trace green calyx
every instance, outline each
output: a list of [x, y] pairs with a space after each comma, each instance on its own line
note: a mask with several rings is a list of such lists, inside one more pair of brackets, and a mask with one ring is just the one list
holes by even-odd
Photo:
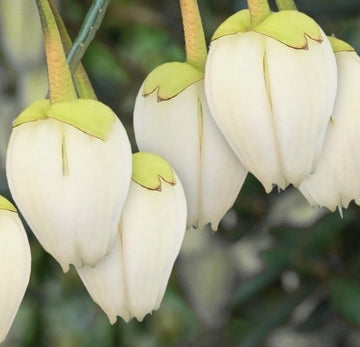
[[161, 191], [162, 184], [161, 180], [169, 184], [174, 185], [176, 184], [175, 175], [173, 170], [171, 166], [161, 157], [155, 154], [147, 152], [139, 152], [132, 155], [132, 181], [138, 184], [147, 189]]
[[142, 94], [145, 98], [156, 91], [158, 101], [168, 100], [176, 96], [188, 87], [204, 78], [204, 73], [187, 63], [172, 62], [170, 63], [166, 63], [154, 69], [147, 77], [144, 82], [144, 86]]
[[62, 102], [50, 104], [49, 100], [41, 100], [34, 103], [25, 109], [13, 122], [13, 128], [25, 123], [50, 119], [54, 119], [67, 124], [71, 125], [87, 134], [98, 138], [105, 141], [109, 132], [110, 132], [117, 117], [111, 109], [99, 101], [88, 99], [78, 99], [66, 102]]
[[216, 31], [212, 39], [213, 40], [217, 39], [223, 36], [244, 33], [250, 31], [254, 31], [265, 36], [273, 38], [290, 47], [297, 49], [308, 49], [308, 38], [309, 38], [315, 41], [322, 42], [321, 30], [317, 23], [311, 18], [300, 12], [292, 10], [286, 10], [275, 13], [273, 13], [258, 25], [250, 29], [250, 15], [248, 10], [242, 10], [227, 19]]
[[212, 40], [213, 41], [221, 37], [246, 32], [250, 30], [251, 20], [250, 14], [249, 10], [241, 10], [231, 16], [222, 23], [217, 29], [213, 35]]
[[0, 210], [5, 210], [18, 213], [17, 212], [17, 211], [13, 204], [2, 196], [0, 194]]
[[356, 50], [350, 45], [344, 41], [343, 41], [332, 36], [329, 36], [328, 38], [332, 46], [334, 53], [346, 51], [353, 52]]
[[321, 31], [319, 26], [313, 19], [298, 11], [291, 10], [289, 11], [281, 11], [273, 14], [267, 18], [253, 30], [264, 35], [269, 36], [291, 47], [298, 49], [307, 49], [308, 45], [308, 38], [320, 42], [322, 41]]

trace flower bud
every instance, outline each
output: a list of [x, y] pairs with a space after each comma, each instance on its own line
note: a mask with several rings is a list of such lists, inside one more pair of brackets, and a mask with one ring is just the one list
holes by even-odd
[[11, 203], [0, 195], [0, 275], [1, 279], [0, 286], [0, 343], [4, 341], [10, 329], [22, 300], [29, 281], [31, 266], [31, 256], [29, 243], [23, 226], [19, 218], [15, 208]]
[[334, 38], [330, 38], [336, 57], [338, 72], [338, 86], [337, 95], [333, 112], [327, 133], [323, 152], [315, 173], [306, 178], [302, 183], [299, 188], [302, 193], [311, 204], [326, 207], [333, 212], [337, 206], [347, 208], [351, 200], [355, 200], [358, 205], [360, 204], [360, 182], [359, 178], [360, 166], [360, 115], [359, 104], [360, 92], [358, 87], [360, 83], [360, 58], [352, 47], [343, 41]]
[[134, 127], [137, 144], [140, 150], [156, 153], [164, 157], [174, 168], [179, 175], [184, 187], [188, 206], [188, 227], [193, 226], [202, 228], [205, 224], [210, 223], [213, 230], [217, 230], [218, 225], [223, 216], [233, 204], [245, 179], [247, 172], [235, 155], [220, 132], [212, 118], [205, 98], [204, 89], [203, 73], [187, 63], [174, 62], [165, 64], [157, 68], [147, 77], [138, 94], [134, 110]]
[[322, 30], [312, 19], [297, 11], [283, 11], [272, 14], [255, 27], [251, 28], [249, 10], [243, 10], [232, 16], [221, 25], [215, 33], [210, 47], [205, 74], [205, 88], [210, 110], [218, 126], [244, 166], [259, 179], [267, 192], [271, 191], [274, 184], [284, 190], [289, 184], [298, 186], [305, 177], [314, 171], [319, 160], [336, 93], [336, 62], [329, 42]]
[[106, 313], [111, 323], [115, 323], [117, 315], [128, 321], [134, 317], [141, 321], [145, 315], [159, 308], [161, 303], [174, 262], [178, 255], [185, 232], [186, 222], [186, 201], [182, 186], [176, 174], [166, 161], [156, 155], [149, 153], [135, 153], [133, 157], [133, 172], [129, 192], [120, 222], [116, 241], [111, 253], [99, 262], [94, 268], [87, 266], [77, 270], [88, 291], [93, 299]]
[[84, 264], [95, 265], [104, 255], [109, 253], [115, 240], [117, 227], [130, 182], [131, 170], [131, 153], [129, 141], [124, 128], [114, 113], [106, 105], [94, 100], [77, 99], [73, 101], [50, 104], [48, 100], [41, 100], [26, 108], [15, 121], [9, 144], [7, 156], [7, 178], [12, 195], [25, 219], [42, 245], [60, 264], [66, 273], [70, 263], [80, 267]]

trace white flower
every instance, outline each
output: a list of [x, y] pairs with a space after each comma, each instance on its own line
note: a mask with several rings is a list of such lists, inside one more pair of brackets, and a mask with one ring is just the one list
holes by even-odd
[[247, 172], [237, 158], [220, 132], [212, 118], [205, 98], [203, 74], [188, 63], [175, 63], [165, 64], [157, 68], [149, 75], [140, 89], [136, 101], [134, 111], [134, 127], [137, 145], [141, 151], [147, 151], [159, 154], [167, 160], [174, 168], [183, 183], [188, 205], [188, 226], [202, 227], [209, 222], [213, 230], [217, 230], [220, 221], [228, 210], [233, 204], [245, 179]]
[[50, 106], [47, 100], [39, 101], [28, 108], [17, 118], [9, 143], [7, 158], [7, 177], [12, 196], [32, 230], [46, 251], [50, 253], [60, 264], [66, 273], [71, 263], [79, 267], [84, 263], [94, 265], [106, 254], [110, 252], [116, 236], [117, 227], [130, 182], [131, 170], [131, 153], [129, 141], [123, 126], [112, 111], [98, 101], [80, 99], [73, 102], [55, 104]]
[[237, 13], [222, 24], [215, 33], [210, 47], [205, 74], [205, 88], [210, 110], [218, 126], [244, 166], [260, 180], [267, 192], [271, 191], [274, 184], [284, 189], [290, 184], [298, 186], [307, 175], [314, 171], [319, 160], [326, 131], [334, 104], [336, 89], [336, 64], [330, 43], [320, 28], [312, 19], [297, 11], [283, 11], [272, 14], [256, 27], [250, 30], [250, 17], [248, 9]]
[[159, 308], [163, 297], [174, 262], [180, 250], [186, 227], [186, 201], [182, 186], [176, 174], [172, 169], [162, 158], [150, 153], [138, 153], [133, 155], [133, 173], [132, 180], [120, 223], [116, 242], [111, 253], [99, 262], [94, 268], [87, 266], [77, 270], [80, 276], [92, 298], [105, 311], [111, 323], [116, 322], [116, 317], [121, 316], [126, 322], [135, 316], [140, 322], [145, 315]]
[[302, 183], [299, 188], [302, 193], [312, 205], [325, 206], [333, 212], [337, 206], [347, 208], [351, 200], [355, 200], [358, 205], [360, 204], [360, 125], [360, 92], [359, 88], [360, 80], [360, 58], [352, 47], [342, 41], [334, 38], [330, 38], [333, 44], [338, 68], [338, 88], [336, 101], [326, 138], [323, 152], [315, 173], [306, 178]]
[[0, 291], [0, 343], [4, 341], [10, 329], [22, 300], [29, 281], [31, 266], [31, 256], [29, 243], [23, 226], [13, 205], [1, 196], [0, 197]]

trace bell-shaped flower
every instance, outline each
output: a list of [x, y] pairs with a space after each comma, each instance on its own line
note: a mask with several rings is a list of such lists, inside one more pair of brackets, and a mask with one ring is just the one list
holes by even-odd
[[180, 181], [176, 174], [167, 162], [159, 156], [149, 153], [135, 153], [133, 157], [133, 172], [128, 196], [123, 211], [119, 226], [117, 238], [111, 253], [105, 257], [94, 267], [86, 266], [77, 270], [80, 276], [92, 298], [106, 313], [111, 323], [115, 322], [118, 315], [127, 321], [134, 317], [141, 321], [145, 315], [159, 308], [161, 303], [174, 262], [180, 250], [186, 227], [186, 202], [184, 192]]
[[182, 181], [188, 204], [188, 227], [193, 226], [202, 228], [205, 224], [210, 223], [213, 230], [217, 230], [218, 225], [223, 216], [233, 204], [245, 179], [247, 172], [229, 146], [212, 118], [205, 98], [203, 73], [188, 63], [173, 62], [164, 64], [153, 70], [145, 80], [137, 96], [134, 111], [134, 126], [136, 141], [140, 150], [156, 153], [163, 157], [172, 165]]
[[335, 98], [337, 83], [336, 61], [329, 41], [317, 23], [304, 14], [296, 11], [283, 11], [271, 14], [256, 27], [251, 26], [250, 14], [248, 10], [243, 10], [230, 17], [215, 31], [209, 51], [205, 74], [205, 89], [210, 111], [220, 129], [244, 166], [259, 179], [267, 192], [271, 191], [274, 184], [284, 190], [290, 183], [297, 187], [305, 177], [314, 171], [320, 157]]
[[76, 101], [50, 104], [48, 100], [41, 100], [26, 108], [15, 121], [8, 148], [7, 159], [7, 178], [12, 195], [25, 219], [45, 250], [55, 258], [66, 272], [71, 264], [81, 267], [83, 263], [94, 265], [106, 254], [110, 252], [116, 235], [117, 227], [130, 182], [131, 172], [131, 151], [129, 141], [124, 128], [114, 113], [106, 106], [98, 101], [77, 99]]
[[77, 69], [73, 80], [65, 54], [63, 42], [68, 41], [64, 35], [61, 37], [58, 27], [61, 23], [54, 7], [46, 0], [36, 0], [43, 29], [48, 72], [49, 92], [49, 100], [41, 100], [29, 106], [14, 121], [8, 148], [6, 170], [10, 190], [17, 205], [34, 233], [46, 251], [55, 258], [66, 273], [71, 263], [80, 268], [83, 264], [94, 265], [102, 258], [111, 251], [116, 236], [118, 223], [130, 183], [131, 173], [131, 148], [125, 129], [113, 111], [101, 102], [97, 101], [84, 71], [81, 80], [77, 72], [83, 69]]
[[4, 341], [10, 329], [22, 300], [29, 281], [31, 266], [31, 256], [29, 244], [25, 230], [14, 206], [6, 199], [0, 196], [0, 290], [0, 343]]
[[360, 168], [360, 92], [359, 88], [360, 80], [360, 58], [352, 47], [343, 41], [334, 38], [330, 38], [334, 49], [337, 63], [338, 73], [338, 86], [337, 95], [334, 108], [325, 141], [324, 148], [320, 161], [315, 172], [304, 180], [299, 188], [302, 193], [311, 204], [326, 207], [333, 212], [337, 206], [347, 208], [351, 200], [355, 200], [356, 204], [360, 205], [360, 180], [359, 176]]

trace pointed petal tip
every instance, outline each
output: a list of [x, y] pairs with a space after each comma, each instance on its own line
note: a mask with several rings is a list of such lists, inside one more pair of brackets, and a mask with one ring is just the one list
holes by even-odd
[[117, 316], [115, 315], [111, 315], [107, 314], [107, 316], [111, 325], [114, 325], [115, 324], [117, 320]]
[[[58, 260], [58, 262], [61, 267], [63, 272], [66, 273], [68, 272], [70, 267], [69, 264], [65, 263], [63, 263]], [[82, 267], [81, 265], [80, 269]]]

